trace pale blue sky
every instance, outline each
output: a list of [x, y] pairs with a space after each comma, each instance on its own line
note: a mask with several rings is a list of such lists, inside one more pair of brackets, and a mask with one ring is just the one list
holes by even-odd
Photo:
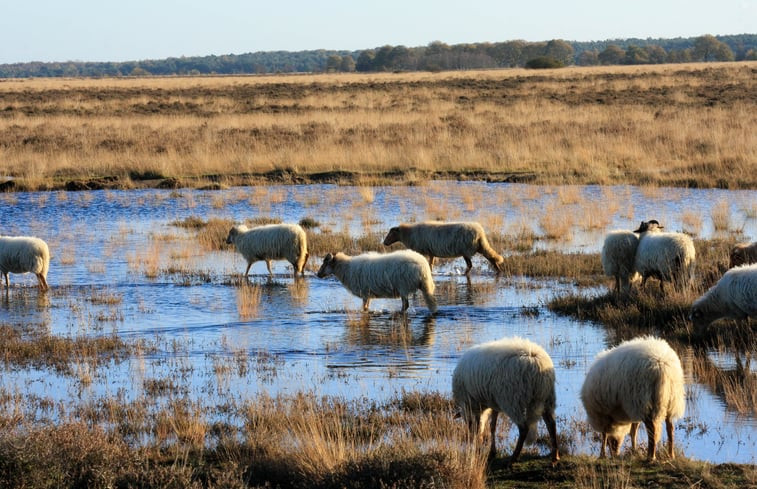
[[757, 33], [757, 0], [521, 0], [516, 2], [504, 0], [451, 1], [447, 0], [389, 0], [370, 2], [339, 0], [270, 0], [265, 2], [237, 0], [128, 0], [117, 2], [106, 0], [0, 0], [0, 63], [39, 61], [124, 61], [183, 56], [237, 54], [256, 51], [330, 49], [358, 50], [385, 45], [421, 46], [437, 40], [452, 44], [468, 42], [493, 42], [521, 39], [532, 41], [559, 39], [585, 41], [635, 37], [667, 38], [730, 34]]

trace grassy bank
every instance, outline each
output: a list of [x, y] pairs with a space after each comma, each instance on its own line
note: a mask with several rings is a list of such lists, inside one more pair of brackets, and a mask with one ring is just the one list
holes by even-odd
[[[473, 451], [464, 424], [454, 419], [450, 401], [436, 393], [420, 394], [408, 393], [379, 406], [367, 400], [351, 402], [308, 394], [271, 398], [266, 396], [224, 408], [242, 421], [241, 427], [211, 421], [210, 411], [176, 399], [150, 417], [140, 403], [95, 405], [81, 411], [77, 418], [49, 426], [35, 425], [0, 415], [0, 487], [68, 488], [81, 487], [177, 487], [384, 488], [426, 488], [437, 487], [466, 489], [520, 487], [592, 488], [601, 487], [733, 488], [750, 487], [757, 482], [755, 466], [730, 464], [713, 465], [680, 457], [648, 464], [641, 453], [610, 460], [564, 455], [555, 468], [539, 451], [547, 451], [546, 440], [537, 440], [537, 448], [528, 448], [519, 462], [509, 468], [501, 456], [487, 466], [485, 454]], [[567, 442], [578, 433], [564, 425], [560, 431], [561, 442]]]
[[744, 63], [578, 68], [536, 72], [516, 69], [478, 72], [120, 79], [41, 79], [0, 81], [0, 162], [0, 175], [14, 178], [4, 189], [40, 189], [129, 188], [137, 186], [215, 186], [269, 182], [415, 183], [433, 179], [483, 179], [553, 184], [584, 183], [746, 188], [757, 188], [755, 117], [755, 65]]

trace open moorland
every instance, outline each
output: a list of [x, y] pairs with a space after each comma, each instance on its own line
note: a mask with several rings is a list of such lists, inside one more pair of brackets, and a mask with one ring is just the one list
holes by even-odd
[[[719, 321], [705, 331], [694, 331], [688, 317], [691, 304], [728, 270], [728, 252], [735, 243], [757, 239], [757, 63], [697, 65], [468, 72], [172, 78], [0, 80], [0, 190], [0, 235], [34, 235], [45, 239], [51, 249], [50, 291], [38, 291], [34, 275], [11, 274], [11, 287], [0, 290], [0, 488], [161, 488], [165, 487], [398, 488], [744, 488], [757, 486], [757, 331], [755, 321]], [[648, 333], [665, 338], [681, 358], [686, 382], [686, 414], [675, 422], [676, 457], [646, 462], [644, 429], [635, 454], [626, 440], [621, 458], [598, 460], [599, 438], [589, 425], [578, 392], [596, 353], [625, 340]], [[551, 465], [545, 426], [512, 467], [507, 464], [518, 430], [500, 416], [497, 459], [487, 462], [451, 403], [451, 372], [469, 346], [505, 336], [522, 336], [542, 345], [555, 362], [560, 463]], [[433, 275], [439, 311], [432, 315], [418, 296], [403, 315], [397, 299], [375, 299], [369, 312], [335, 279], [314, 276], [327, 252], [393, 251], [381, 243], [388, 229], [400, 222], [429, 219], [480, 221], [504, 259], [500, 276], [478, 255], [468, 278], [461, 259], [438, 259]], [[689, 288], [660, 290], [656, 280], [623, 296], [613, 293], [598, 256], [606, 232], [652, 218], [693, 237], [697, 256], [695, 279]], [[311, 255], [304, 277], [293, 278], [288, 262], [275, 261], [272, 278], [261, 261], [244, 277], [245, 260], [225, 240], [233, 223], [299, 222], [306, 230]]]
[[753, 62], [587, 68], [534, 71], [516, 69], [475, 72], [159, 78], [0, 80], [0, 177], [13, 177], [3, 189], [72, 189], [227, 185], [269, 182], [411, 183], [431, 179], [479, 179], [550, 184], [627, 184], [664, 186], [738, 188], [757, 188], [757, 65]]

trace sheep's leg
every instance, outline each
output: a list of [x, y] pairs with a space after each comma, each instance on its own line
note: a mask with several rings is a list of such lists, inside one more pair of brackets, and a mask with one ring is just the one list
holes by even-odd
[[41, 273], [37, 273], [36, 275], [38, 279], [39, 287], [39, 289], [43, 291], [47, 291], [49, 288], [45, 277]]
[[435, 257], [433, 255], [429, 255], [427, 258], [428, 263], [431, 270], [433, 269], [434, 261]]
[[601, 432], [601, 440], [600, 438], [601, 444], [600, 453], [599, 458], [605, 458], [606, 456], [606, 448], [608, 437], [608, 436], [607, 432], [603, 432], [602, 434]]
[[637, 436], [639, 424], [638, 422], [633, 422], [635, 423], [631, 423], [630, 431], [629, 433], [631, 440], [631, 445], [632, 451], [636, 452], [637, 446]]
[[248, 262], [244, 276], [247, 277], [250, 269], [252, 265], [252, 262]]
[[509, 461], [512, 465], [518, 458], [521, 452], [529, 431], [529, 425], [523, 426], [518, 426], [519, 436], [514, 450]]
[[301, 265], [299, 268], [298, 273], [302, 274], [304, 277], [304, 273], [305, 267], [310, 255], [308, 252], [306, 252], [304, 257], [304, 261], [303, 259]]
[[665, 419], [667, 435], [668, 439], [668, 454], [671, 459], [675, 459], [674, 444], [674, 426], [672, 421], [669, 417]]
[[647, 456], [648, 460], [652, 461], [656, 459], [656, 446], [660, 435], [657, 431], [657, 426], [654, 420], [645, 420], [644, 423], [646, 427], [648, 439], [648, 447]]
[[265, 259], [268, 272], [270, 277], [274, 276], [273, 275], [271, 267], [271, 260], [269, 259]]
[[467, 276], [470, 272], [472, 268], [472, 261], [470, 257], [466, 256], [463, 257], [466, 263], [467, 268], [465, 273], [466, 273]]
[[402, 308], [401, 312], [406, 312], [409, 307], [409, 301], [407, 297], [406, 296], [402, 296], [401, 298], [402, 302]]
[[368, 312], [370, 303], [370, 298], [367, 298], [363, 299], [363, 310]]
[[496, 457], [496, 428], [498, 415], [498, 411], [492, 409], [490, 419], [490, 448], [488, 458], [491, 460]]
[[5, 283], [6, 289], [9, 289], [9, 274], [8, 272], [4, 272]]
[[542, 416], [547, 428], [552, 444], [552, 451], [551, 456], [553, 464], [559, 460], [558, 442], [557, 438], [556, 425], [555, 419], [553, 413], [545, 412]]

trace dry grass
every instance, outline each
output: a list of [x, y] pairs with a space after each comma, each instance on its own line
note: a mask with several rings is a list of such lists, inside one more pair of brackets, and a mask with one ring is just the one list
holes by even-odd
[[[166, 186], [186, 184], [201, 176], [218, 188], [226, 182], [247, 183], [256, 179], [295, 182], [302, 177], [316, 181], [347, 179], [353, 181], [412, 181], [432, 175], [438, 178], [529, 178], [538, 183], [576, 183], [720, 186], [751, 188], [757, 187], [755, 117], [755, 91], [754, 62], [633, 67], [570, 68], [547, 74], [515, 69], [456, 73], [360, 74], [271, 77], [232, 77], [80, 80], [62, 79], [5, 80], [0, 86], [4, 109], [0, 121], [0, 173], [16, 177], [19, 188], [59, 188], [71, 180], [91, 180], [90, 185], [130, 187], [141, 181], [163, 180]], [[581, 197], [568, 189], [560, 190], [559, 201], [569, 204]], [[369, 187], [363, 187], [362, 198], [369, 203], [373, 197]]]

